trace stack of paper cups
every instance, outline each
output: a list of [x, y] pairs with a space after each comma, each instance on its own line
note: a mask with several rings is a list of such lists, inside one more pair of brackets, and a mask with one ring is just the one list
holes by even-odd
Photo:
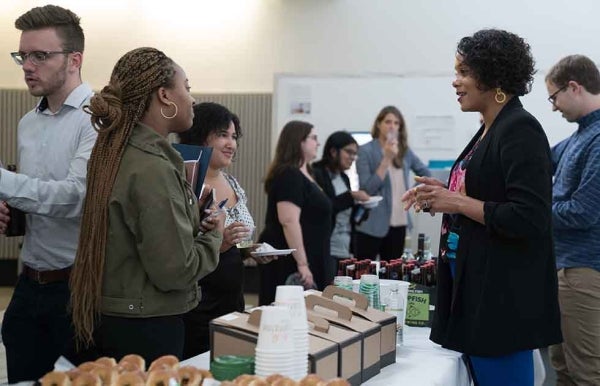
[[280, 374], [290, 377], [295, 376], [296, 372], [296, 362], [291, 314], [288, 308], [276, 306], [265, 306], [262, 310], [256, 349], [255, 352], [255, 374], [261, 376], [266, 377], [273, 374]]
[[276, 290], [275, 302], [276, 306], [281, 306], [286, 307], [290, 310], [290, 314], [292, 319], [292, 324], [294, 348], [295, 352], [294, 355], [295, 367], [291, 379], [299, 380], [308, 374], [308, 351], [309, 347], [308, 336], [308, 325], [304, 295], [304, 288], [301, 286], [293, 286], [279, 285]]

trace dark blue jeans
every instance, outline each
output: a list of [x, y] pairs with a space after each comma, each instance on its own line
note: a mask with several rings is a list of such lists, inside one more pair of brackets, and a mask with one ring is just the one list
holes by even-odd
[[3, 342], [6, 348], [8, 383], [14, 383], [24, 381], [36, 380], [53, 369], [55, 363], [59, 356], [63, 354], [73, 335], [70, 318], [67, 313], [67, 305], [70, 299], [68, 281], [64, 281], [46, 284], [39, 284], [21, 274], [16, 286], [10, 303], [5, 313], [1, 330]]

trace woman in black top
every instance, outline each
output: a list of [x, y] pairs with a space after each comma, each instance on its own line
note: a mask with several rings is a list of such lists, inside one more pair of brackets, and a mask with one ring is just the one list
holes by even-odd
[[[352, 234], [353, 236], [354, 214], [362, 217], [361, 212], [355, 212], [360, 207], [355, 205], [355, 201], [367, 201], [371, 197], [363, 190], [351, 191], [349, 178], [345, 173], [352, 165], [357, 156], [358, 144], [349, 132], [339, 131], [329, 135], [324, 147], [322, 159], [312, 165], [316, 181], [331, 200], [333, 208], [332, 214], [331, 257], [325, 267], [325, 282], [330, 284], [337, 272], [338, 260], [350, 257]], [[363, 207], [362, 213], [366, 214]]]
[[278, 141], [274, 159], [269, 168], [265, 182], [265, 189], [268, 195], [268, 204], [264, 229], [260, 237], [260, 242], [266, 242], [278, 249], [296, 249], [291, 256], [282, 257], [270, 263], [259, 266], [260, 282], [259, 305], [273, 303], [275, 296], [276, 286], [284, 284], [289, 275], [298, 272], [305, 287], [316, 287], [321, 289], [325, 286], [324, 265], [329, 256], [329, 248], [331, 225], [331, 202], [316, 183], [308, 165], [316, 156], [319, 143], [313, 126], [307, 122], [291, 121], [284, 126]]

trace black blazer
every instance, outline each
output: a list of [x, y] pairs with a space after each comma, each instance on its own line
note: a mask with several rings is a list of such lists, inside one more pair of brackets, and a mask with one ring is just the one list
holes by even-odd
[[[341, 177], [348, 189], [348, 191], [339, 195], [335, 195], [335, 190], [328, 172], [324, 164], [320, 162], [317, 162], [311, 165], [313, 174], [317, 183], [323, 190], [326, 195], [330, 198], [333, 207], [331, 229], [333, 231], [336, 221], [336, 217], [339, 212], [354, 207], [354, 200], [350, 191], [350, 182], [348, 176], [344, 173], [340, 173]], [[352, 215], [350, 219], [354, 219]]]
[[[470, 160], [465, 178], [467, 195], [484, 202], [485, 226], [464, 216], [458, 216], [459, 240], [456, 263], [456, 278], [452, 279], [448, 263], [440, 260], [438, 266], [437, 304], [430, 339], [447, 348], [472, 355], [483, 356], [497, 356], [546, 346], [561, 342], [556, 269], [551, 227], [552, 177], [551, 156], [547, 139], [539, 122], [523, 108], [516, 96], [502, 109]], [[463, 159], [483, 132], [483, 126], [458, 158]]]

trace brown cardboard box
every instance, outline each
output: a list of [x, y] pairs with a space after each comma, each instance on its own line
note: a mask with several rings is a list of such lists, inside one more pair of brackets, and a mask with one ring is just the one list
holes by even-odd
[[381, 329], [380, 325], [361, 318], [353, 316], [352, 312], [349, 307], [315, 294], [308, 294], [305, 298], [307, 310], [307, 314], [311, 314], [319, 316], [336, 325], [357, 332], [361, 334], [362, 355], [361, 362], [361, 383], [371, 378], [380, 372], [380, 349]]
[[[254, 356], [259, 329], [261, 310], [257, 309], [250, 314], [234, 312], [212, 320], [210, 326], [211, 361], [216, 357], [224, 355], [239, 355]], [[324, 379], [331, 379], [337, 377], [337, 373], [339, 357], [337, 344], [309, 334], [309, 373], [314, 373], [320, 376]]]
[[339, 327], [314, 314], [308, 315], [309, 323], [309, 334], [336, 343], [339, 355], [338, 368], [338, 377], [344, 378], [353, 386], [357, 386], [361, 384], [361, 378], [362, 338], [360, 333]]
[[[324, 289], [322, 296], [344, 304], [350, 303], [350, 308], [353, 314], [359, 316], [372, 322], [377, 323], [381, 326], [380, 353], [381, 368], [396, 362], [396, 316], [368, 306], [367, 298], [364, 295], [338, 287], [331, 285]], [[351, 299], [351, 303], [346, 301]]]

